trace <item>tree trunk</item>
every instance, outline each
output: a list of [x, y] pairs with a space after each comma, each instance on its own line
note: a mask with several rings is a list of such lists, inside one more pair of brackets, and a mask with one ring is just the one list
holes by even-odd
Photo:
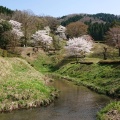
[[104, 47], [103, 58], [105, 61], [107, 58], [107, 49], [108, 48]]
[[107, 58], [107, 56], [105, 52], [103, 52], [103, 57], [104, 55], [103, 59], [106, 60]]

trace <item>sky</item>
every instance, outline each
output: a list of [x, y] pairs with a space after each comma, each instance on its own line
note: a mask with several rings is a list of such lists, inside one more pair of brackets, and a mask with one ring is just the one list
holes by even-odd
[[120, 15], [120, 0], [0, 0], [0, 6], [3, 6], [13, 10], [31, 10], [34, 14], [39, 15], [47, 15], [55, 17], [61, 17], [65, 15], [77, 13], [93, 14], [100, 13], [108, 13], [118, 15]]

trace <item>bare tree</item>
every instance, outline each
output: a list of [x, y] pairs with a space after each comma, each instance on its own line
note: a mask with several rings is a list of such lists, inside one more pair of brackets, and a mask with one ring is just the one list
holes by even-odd
[[35, 21], [34, 25], [35, 29], [34, 27], [35, 32], [39, 30], [43, 30], [45, 26], [46, 28], [47, 24], [47, 20], [41, 17], [37, 17], [36, 15], [34, 22]]
[[7, 41], [8, 43], [6, 47], [8, 48], [6, 49], [12, 52], [15, 52], [15, 47], [19, 45], [20, 41], [19, 43], [18, 36], [17, 35], [10, 31], [8, 31], [4, 33], [4, 37]]
[[103, 47], [103, 59], [106, 60], [107, 58], [107, 47]]
[[83, 35], [87, 34], [87, 30], [88, 26], [83, 23], [78, 21], [79, 22], [75, 22], [71, 23], [68, 25], [67, 25], [66, 29], [67, 27], [66, 33], [69, 38], [78, 37], [82, 36]]
[[23, 43], [26, 47], [27, 45], [27, 43], [31, 36], [31, 34], [33, 34], [36, 30], [35, 21], [35, 17], [32, 11], [16, 11], [13, 16], [12, 19], [13, 19], [21, 23], [22, 23], [22, 29], [24, 34], [24, 38]]
[[60, 25], [60, 22], [55, 18], [50, 16], [46, 16], [44, 17], [47, 21], [47, 23], [50, 28], [52, 33], [55, 33], [56, 30], [58, 25]]
[[115, 47], [118, 48], [119, 52], [119, 57], [120, 55], [120, 26], [114, 26], [116, 27], [110, 28], [110, 29], [107, 33], [106, 37], [107, 43], [107, 44]]

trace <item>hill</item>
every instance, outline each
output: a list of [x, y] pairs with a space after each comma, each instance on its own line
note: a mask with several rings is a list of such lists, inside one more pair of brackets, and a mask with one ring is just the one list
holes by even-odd
[[60, 18], [57, 19], [60, 21], [61, 25], [66, 26], [73, 22], [75, 22], [79, 21], [85, 23], [87, 26], [88, 24], [88, 34], [92, 36], [94, 40], [99, 41], [97, 40], [102, 41], [104, 41], [106, 33], [109, 29], [110, 28], [120, 23], [120, 16], [118, 16], [111, 14], [101, 13], [97, 13], [99, 14], [73, 14], [64, 16]]
[[109, 23], [107, 22], [112, 23], [114, 21], [119, 21], [120, 20], [120, 16], [117, 16], [113, 14], [99, 13], [97, 14], [72, 14], [64, 16], [63, 16], [57, 19], [61, 22], [61, 25], [65, 26], [71, 23], [71, 22], [82, 21], [80, 22], [85, 22], [96, 23], [94, 22], [103, 23], [107, 23], [105, 22]]
[[36, 107], [42, 105], [46, 105], [48, 104], [53, 100], [55, 96], [53, 95], [54, 89], [46, 86], [45, 83], [46, 83], [46, 79], [44, 75], [37, 71], [32, 67], [24, 60], [20, 58], [4, 58], [0, 57], [0, 112], [12, 111], [12, 110], [16, 109], [25, 108]]

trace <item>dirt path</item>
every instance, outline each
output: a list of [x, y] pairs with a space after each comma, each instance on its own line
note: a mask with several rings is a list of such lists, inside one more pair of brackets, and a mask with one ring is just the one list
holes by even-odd
[[[43, 52], [41, 48], [38, 48], [38, 50], [34, 50], [34, 48], [32, 47], [17, 47], [16, 50], [20, 53], [22, 57], [28, 60], [32, 61], [36, 59], [41, 52]], [[36, 49], [36, 48], [35, 47], [35, 49]]]

